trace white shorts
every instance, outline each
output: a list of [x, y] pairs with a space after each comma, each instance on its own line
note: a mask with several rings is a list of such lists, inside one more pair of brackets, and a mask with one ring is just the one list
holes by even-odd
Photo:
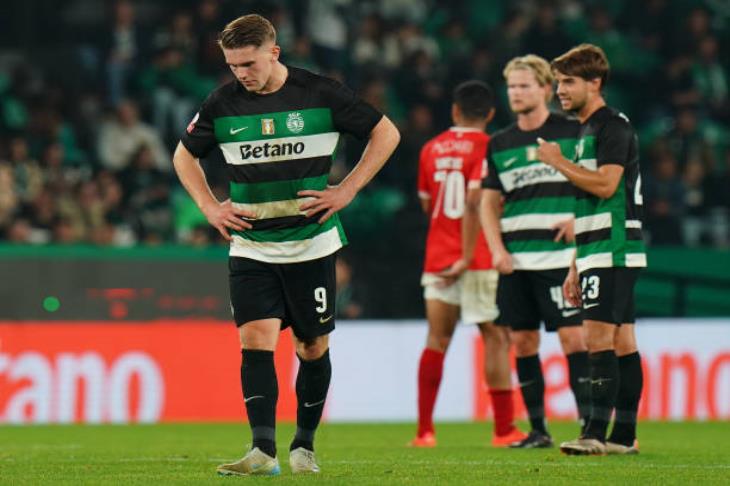
[[498, 275], [496, 270], [471, 270], [466, 272], [453, 284], [446, 287], [438, 287], [437, 283], [442, 280], [434, 273], [423, 273], [421, 283], [424, 288], [424, 299], [439, 300], [449, 304], [461, 307], [461, 319], [463, 323], [475, 324], [486, 322], [493, 322], [497, 317], [499, 313], [496, 303], [496, 298]]

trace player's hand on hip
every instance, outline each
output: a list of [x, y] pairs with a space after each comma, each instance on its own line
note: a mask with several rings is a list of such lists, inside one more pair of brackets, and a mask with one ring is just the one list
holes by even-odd
[[492, 255], [494, 268], [501, 274], [510, 274], [514, 272], [513, 264], [513, 260], [511, 254], [505, 250], [501, 249], [493, 252]]
[[333, 214], [345, 207], [354, 199], [355, 194], [341, 185], [336, 186], [330, 186], [321, 191], [315, 190], [303, 190], [296, 193], [300, 197], [310, 198], [298, 207], [306, 217], [310, 217], [323, 211], [325, 211], [323, 215], [319, 218], [318, 223], [322, 224], [328, 220]]
[[538, 143], [537, 156], [538, 160], [549, 165], [554, 166], [563, 156], [559, 144], [552, 142], [548, 142], [540, 137], [536, 138]]
[[255, 219], [256, 215], [252, 211], [240, 208], [233, 205], [230, 199], [228, 199], [221, 203], [209, 204], [211, 205], [201, 208], [209, 223], [218, 230], [225, 239], [230, 241], [232, 238], [229, 232], [230, 230], [237, 231], [244, 231], [252, 228], [252, 224], [241, 218], [251, 219]]
[[563, 240], [567, 243], [575, 243], [574, 221], [576, 221], [572, 218], [562, 221], [560, 221], [552, 225], [552, 229], [557, 230], [556, 234], [554, 238], [554, 242], [558, 242]]
[[468, 263], [463, 259], [459, 259], [453, 264], [448, 268], [437, 274], [441, 279], [436, 285], [436, 286], [440, 288], [444, 288], [449, 286], [455, 283], [460, 277], [468, 268]]
[[568, 304], [574, 307], [580, 307], [582, 304], [582, 299], [578, 273], [575, 265], [571, 265], [562, 287], [564, 297]]

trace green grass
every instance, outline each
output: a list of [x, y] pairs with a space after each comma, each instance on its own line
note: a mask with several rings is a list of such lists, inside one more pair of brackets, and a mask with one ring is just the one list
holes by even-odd
[[[292, 476], [289, 471], [286, 450], [294, 428], [289, 424], [280, 425], [278, 431], [282, 475], [275, 478], [219, 478], [214, 471], [218, 463], [241, 457], [250, 438], [247, 426], [240, 424], [188, 424], [117, 426], [0, 426], [0, 484], [226, 484], [244, 482], [279, 484], [334, 484], [361, 485], [408, 484], [572, 484], [728, 484], [730, 478], [730, 422], [708, 423], [640, 423], [641, 454], [633, 457], [563, 457], [556, 449], [530, 451], [495, 449], [487, 446], [492, 424], [476, 423], [439, 424], [437, 429], [439, 444], [436, 449], [410, 449], [403, 446], [415, 432], [412, 424], [338, 424], [322, 426], [318, 433], [317, 454], [323, 472], [317, 478]], [[576, 426], [567, 422], [550, 425], [556, 442], [574, 438]]]

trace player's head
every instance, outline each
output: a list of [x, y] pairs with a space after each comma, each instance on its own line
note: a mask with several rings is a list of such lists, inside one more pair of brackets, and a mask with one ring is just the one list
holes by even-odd
[[494, 93], [490, 86], [482, 81], [475, 80], [471, 80], [462, 83], [457, 86], [453, 93], [452, 116], [453, 120], [456, 125], [474, 124], [486, 124], [494, 117], [494, 106], [495, 100]]
[[549, 63], [541, 57], [531, 54], [514, 58], [504, 68], [503, 73], [507, 86], [507, 90], [510, 107], [513, 112], [519, 114], [529, 113], [541, 106], [546, 106], [553, 94], [553, 85], [554, 78]]
[[263, 89], [270, 77], [274, 66], [278, 60], [280, 52], [280, 47], [276, 45], [276, 32], [271, 22], [258, 14], [248, 14], [240, 17], [228, 23], [219, 35], [218, 42], [223, 51], [226, 62], [235, 76], [247, 91], [257, 92]]
[[571, 49], [551, 62], [552, 69], [558, 84], [557, 92], [562, 108], [569, 111], [580, 111], [588, 102], [597, 97], [601, 97], [601, 91], [608, 79], [609, 71], [609, 65], [606, 55], [600, 47], [590, 44], [581, 44]]

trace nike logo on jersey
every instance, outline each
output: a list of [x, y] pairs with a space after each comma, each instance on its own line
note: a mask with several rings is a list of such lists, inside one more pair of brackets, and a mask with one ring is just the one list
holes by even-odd
[[249, 127], [241, 127], [239, 128], [235, 129], [231, 127], [229, 131], [230, 135], [234, 135], [248, 128]]
[[244, 402], [247, 403], [251, 400], [253, 400], [259, 398], [264, 398], [264, 396], [260, 395], [255, 395], [257, 396], [252, 396], [244, 399]]
[[585, 309], [588, 309], [600, 305], [600, 303], [593, 303], [591, 304], [586, 304], [582, 307]]
[[505, 160], [503, 164], [506, 169], [516, 161], [518, 160], [518, 157], [514, 156], [516, 157], [512, 157], [506, 160]]
[[325, 402], [325, 398], [321, 400], [313, 403], [306, 402], [302, 405], [306, 408], [310, 408], [321, 404]]
[[570, 317], [575, 315], [579, 313], [581, 311], [578, 309], [574, 309], [576, 310], [568, 310], [562, 311], [562, 316], [565, 317]]
[[319, 322], [322, 324], [326, 323], [331, 320], [334, 316], [335, 315], [331, 315], [327, 317], [320, 317]]
[[608, 378], [598, 378], [600, 379], [592, 380], [591, 381], [591, 385], [596, 385], [601, 386], [601, 385], [610, 381], [612, 381], [612, 379]]

